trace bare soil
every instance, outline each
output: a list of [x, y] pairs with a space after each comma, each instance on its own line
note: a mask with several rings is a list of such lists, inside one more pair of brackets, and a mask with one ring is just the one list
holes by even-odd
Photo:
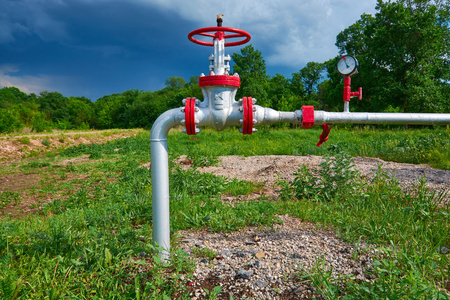
[[[264, 194], [267, 197], [275, 199], [279, 193], [278, 180], [283, 180], [292, 182], [295, 177], [294, 173], [298, 170], [300, 165], [305, 165], [313, 171], [317, 171], [323, 159], [318, 156], [282, 156], [271, 155], [267, 156], [254, 156], [250, 157], [234, 156], [224, 156], [220, 157], [221, 163], [217, 166], [211, 166], [199, 168], [200, 172], [208, 172], [228, 177], [263, 183], [262, 193], [250, 195], [251, 198], [258, 198]], [[426, 177], [427, 181], [427, 185], [431, 190], [447, 192], [447, 201], [450, 194], [450, 170], [441, 170], [432, 168], [427, 165], [418, 165], [402, 163], [388, 162], [377, 158], [359, 157], [354, 157], [355, 168], [364, 177], [370, 180], [376, 173], [380, 164], [381, 169], [397, 180], [404, 189], [410, 188], [419, 181], [422, 177]], [[181, 156], [178, 161], [183, 168], [189, 168], [189, 163], [185, 156]], [[233, 199], [224, 199], [232, 202]]]
[[111, 140], [133, 136], [142, 131], [137, 129], [123, 130], [115, 130], [110, 130], [78, 132], [57, 132], [28, 135], [10, 135], [0, 137], [0, 164], [22, 159], [32, 156], [38, 156], [44, 153], [82, 144], [101, 143], [105, 143]]
[[[72, 174], [65, 172], [63, 177], [48, 171], [48, 167], [44, 166], [30, 170], [18, 170], [18, 162], [23, 163], [28, 160], [35, 161], [37, 157], [41, 156], [53, 151], [63, 149], [81, 144], [88, 145], [94, 143], [101, 144], [112, 140], [135, 136], [143, 130], [110, 130], [79, 132], [61, 132], [29, 135], [7, 136], [0, 137], [0, 167], [2, 171], [0, 178], [0, 195], [6, 193], [14, 193], [17, 197], [17, 201], [13, 201], [8, 205], [0, 209], [0, 218], [3, 216], [10, 216], [14, 218], [19, 218], [39, 211], [45, 203], [48, 203], [56, 199], [63, 199], [69, 196], [58, 189], [59, 185], [69, 182], [73, 185], [78, 181], [86, 179], [87, 175]], [[65, 166], [69, 164], [76, 165], [85, 163], [90, 159], [86, 156], [63, 160], [55, 165]], [[54, 192], [48, 191], [50, 186], [55, 186]]]

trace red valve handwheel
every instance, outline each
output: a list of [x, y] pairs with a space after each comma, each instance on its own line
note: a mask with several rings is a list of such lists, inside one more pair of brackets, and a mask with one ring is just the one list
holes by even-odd
[[[223, 34], [222, 37], [226, 39], [229, 38], [245, 38], [245, 39], [238, 41], [233, 42], [225, 43], [225, 47], [236, 46], [244, 44], [248, 42], [251, 38], [250, 34], [240, 29], [233, 28], [227, 27], [207, 27], [205, 28], [201, 28], [193, 31], [188, 34], [188, 39], [193, 42], [200, 45], [209, 46], [214, 46], [213, 42], [200, 41], [200, 40], [194, 38], [195, 35], [200, 35], [214, 38], [216, 37], [216, 33], [220, 32], [222, 33], [227, 32], [234, 33], [236, 34], [228, 34], [230, 35]], [[208, 32], [217, 32], [213, 34]]]

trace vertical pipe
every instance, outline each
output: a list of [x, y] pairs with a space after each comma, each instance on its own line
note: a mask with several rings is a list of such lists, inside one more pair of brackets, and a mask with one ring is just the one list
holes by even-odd
[[159, 251], [161, 258], [166, 259], [169, 257], [170, 249], [170, 225], [169, 202], [169, 177], [168, 162], [167, 139], [165, 140], [151, 140], [151, 157], [152, 193], [153, 237], [153, 242], [155, 246], [163, 248]]
[[164, 260], [169, 259], [170, 249], [170, 225], [169, 202], [169, 177], [168, 154], [168, 149], [167, 138], [169, 130], [173, 127], [180, 124], [184, 116], [181, 107], [167, 111], [158, 117], [152, 127], [150, 139], [151, 145], [151, 164], [152, 186], [152, 205], [153, 227], [153, 245], [160, 247], [159, 255]]

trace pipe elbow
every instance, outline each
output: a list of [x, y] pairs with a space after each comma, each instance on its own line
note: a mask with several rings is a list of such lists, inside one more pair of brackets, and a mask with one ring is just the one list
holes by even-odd
[[181, 122], [184, 118], [184, 113], [181, 107], [179, 108], [172, 109], [165, 112], [158, 117], [151, 128], [150, 141], [158, 141], [167, 140], [167, 136], [170, 129], [177, 125], [181, 125]]

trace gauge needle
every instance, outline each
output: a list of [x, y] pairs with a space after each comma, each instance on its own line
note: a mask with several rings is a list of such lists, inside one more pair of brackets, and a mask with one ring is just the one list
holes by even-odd
[[349, 66], [346, 61], [345, 56], [342, 56], [342, 60], [343, 59], [345, 64], [348, 69], [349, 67]]

